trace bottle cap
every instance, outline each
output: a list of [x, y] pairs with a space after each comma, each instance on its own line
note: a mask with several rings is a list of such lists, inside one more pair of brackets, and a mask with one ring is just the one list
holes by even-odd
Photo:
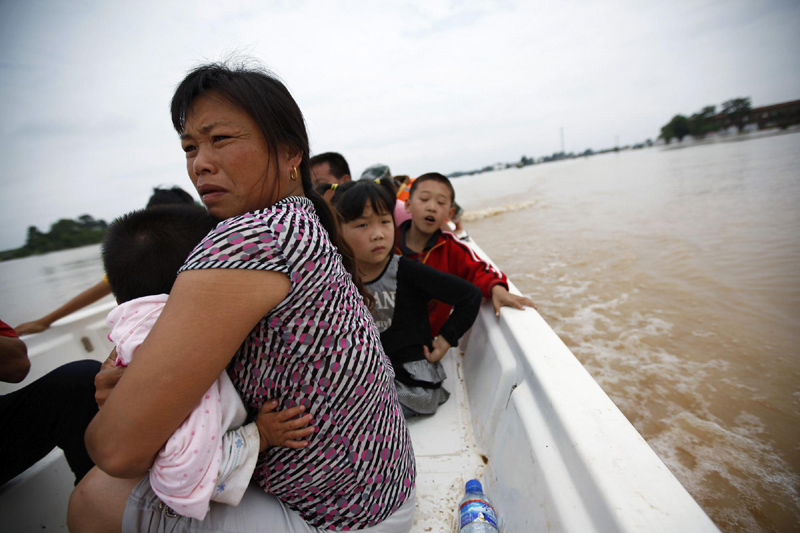
[[481, 483], [477, 480], [474, 479], [470, 480], [466, 483], [466, 492], [478, 492], [482, 493], [483, 491]]

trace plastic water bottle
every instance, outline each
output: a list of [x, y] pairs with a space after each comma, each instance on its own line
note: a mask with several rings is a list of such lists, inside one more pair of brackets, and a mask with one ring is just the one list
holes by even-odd
[[465, 495], [459, 503], [460, 525], [459, 533], [497, 533], [499, 529], [497, 515], [489, 499], [483, 492], [482, 486], [480, 482], [474, 479], [467, 481], [465, 489]]

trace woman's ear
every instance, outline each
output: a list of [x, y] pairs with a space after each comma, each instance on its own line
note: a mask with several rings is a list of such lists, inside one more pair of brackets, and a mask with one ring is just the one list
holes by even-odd
[[291, 167], [299, 167], [303, 157], [302, 151], [295, 148], [289, 147], [282, 147], [281, 153], [281, 157], [286, 164]]

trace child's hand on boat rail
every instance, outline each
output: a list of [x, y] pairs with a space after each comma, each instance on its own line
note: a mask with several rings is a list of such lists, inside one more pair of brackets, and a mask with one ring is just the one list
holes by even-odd
[[500, 308], [504, 306], [513, 307], [522, 311], [526, 306], [536, 309], [537, 308], [533, 301], [526, 297], [510, 293], [507, 288], [499, 284], [492, 287], [492, 301], [496, 316], [499, 318], [500, 314]]
[[260, 437], [260, 452], [271, 446], [282, 446], [295, 449], [299, 449], [308, 446], [308, 441], [304, 439], [313, 434], [317, 429], [312, 425], [313, 419], [311, 414], [303, 414], [306, 406], [300, 405], [280, 411], [273, 411], [278, 405], [278, 400], [267, 400], [261, 407], [256, 422]]
[[117, 357], [116, 348], [114, 348], [109, 356], [103, 363], [100, 370], [94, 379], [95, 385], [95, 398], [98, 408], [102, 408], [109, 395], [119, 381], [126, 367], [116, 367], [114, 363]]

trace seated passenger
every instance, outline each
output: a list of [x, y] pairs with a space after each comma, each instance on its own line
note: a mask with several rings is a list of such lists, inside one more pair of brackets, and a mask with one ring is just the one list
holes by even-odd
[[[395, 232], [393, 210], [396, 197], [387, 178], [379, 184], [372, 180], [360, 180], [337, 188], [332, 201], [344, 220], [343, 235], [356, 256], [359, 272], [368, 290], [375, 300], [371, 312], [381, 335], [381, 342], [395, 370], [395, 387], [406, 418], [424, 414], [433, 414], [450, 395], [442, 386], [446, 375], [439, 361], [472, 325], [479, 310], [481, 295], [476, 285], [392, 253]], [[456, 306], [436, 338], [432, 338], [427, 311], [428, 305], [434, 298]]]
[[330, 201], [336, 186], [343, 184], [351, 180], [350, 170], [347, 161], [341, 154], [334, 152], [327, 152], [313, 156], [309, 161], [311, 172], [312, 181], [314, 185], [323, 197]]
[[[93, 360], [80, 360], [63, 365], [25, 387], [0, 397], [0, 486], [30, 467], [57, 447], [63, 449], [68, 465], [75, 475], [76, 485], [94, 465], [87, 452], [84, 442], [84, 431], [98, 410], [94, 398], [94, 378], [100, 368], [100, 362]], [[18, 383], [24, 380], [30, 369], [26, 346], [11, 327], [0, 320], [0, 381]]]
[[[395, 252], [411, 259], [418, 260], [438, 270], [452, 274], [469, 281], [478, 286], [484, 297], [491, 298], [497, 317], [501, 307], [507, 305], [521, 310], [525, 306], [536, 307], [529, 298], [509, 293], [507, 276], [493, 265], [477, 256], [473, 249], [449, 232], [443, 232], [441, 228], [445, 221], [455, 216], [455, 191], [448, 178], [438, 173], [427, 173], [414, 180], [405, 207], [412, 217], [398, 228]], [[431, 331], [436, 336], [449, 315], [451, 308], [448, 304], [439, 303], [430, 312]]]
[[[308, 442], [292, 440], [313, 434], [313, 427], [307, 427], [310, 415], [281, 423], [266, 417], [258, 417], [259, 426], [254, 422], [242, 427], [247, 417], [247, 411], [226, 372], [222, 373], [191, 413], [161, 449], [150, 472], [150, 484], [157, 496], [178, 514], [202, 520], [208, 512], [210, 500], [237, 506], [243, 496], [255, 468], [258, 454], [270, 444], [297, 448], [304, 447]], [[191, 205], [168, 205], [161, 207], [131, 212], [115, 220], [108, 228], [102, 247], [102, 257], [108, 281], [119, 305], [108, 314], [109, 339], [116, 345], [115, 366], [127, 367], [161, 314], [181, 266], [198, 243], [218, 224], [202, 207]], [[302, 409], [296, 407], [280, 413], [287, 419], [301, 414]], [[275, 434], [285, 434], [280, 443], [263, 437]]]

